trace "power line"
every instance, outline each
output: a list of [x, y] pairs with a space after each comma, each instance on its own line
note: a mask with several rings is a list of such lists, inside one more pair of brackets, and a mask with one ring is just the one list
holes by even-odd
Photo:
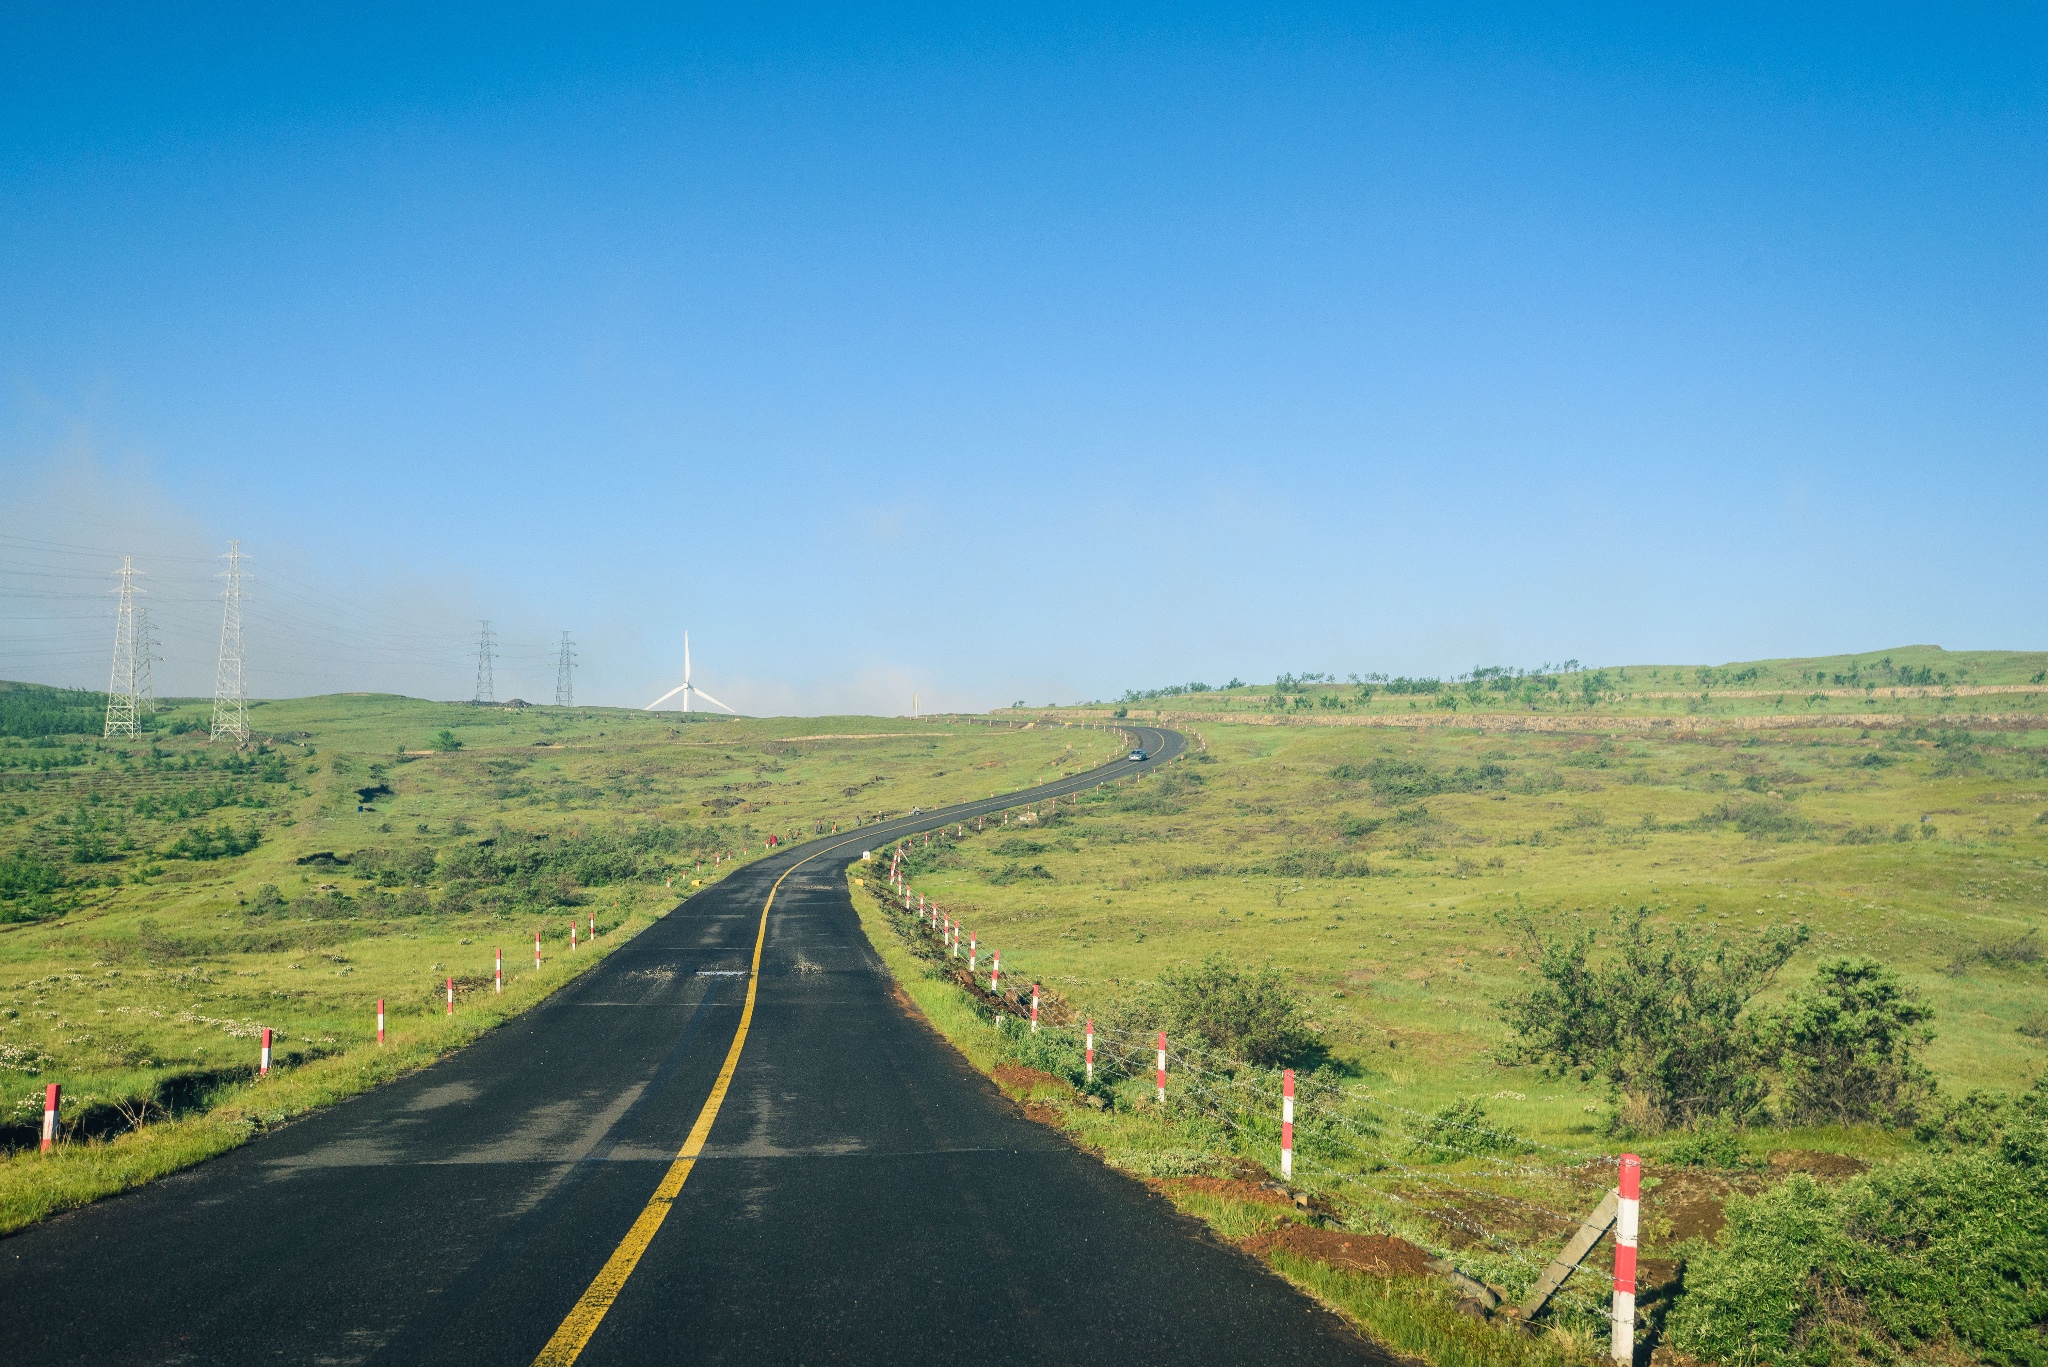
[[241, 554], [238, 540], [232, 540], [227, 556], [226, 587], [210, 739], [218, 740], [224, 735], [231, 735], [241, 744], [248, 740], [242, 622]]

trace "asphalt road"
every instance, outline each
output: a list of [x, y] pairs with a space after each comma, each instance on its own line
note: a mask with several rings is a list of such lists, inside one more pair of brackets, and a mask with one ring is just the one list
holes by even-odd
[[600, 1320], [574, 1347], [587, 1367], [649, 1363], [1349, 1363], [1385, 1360], [1337, 1321], [1148, 1192], [1032, 1122], [901, 1006], [849, 903], [844, 866], [898, 837], [1167, 764], [1183, 747], [1178, 734], [1132, 726], [1154, 758], [793, 847], [709, 887], [537, 1008], [424, 1072], [296, 1122], [207, 1164], [0, 1240], [0, 1358], [18, 1363], [533, 1363], [644, 1222], [732, 1052], [759, 942], [757, 997], [736, 1066], [697, 1161]]

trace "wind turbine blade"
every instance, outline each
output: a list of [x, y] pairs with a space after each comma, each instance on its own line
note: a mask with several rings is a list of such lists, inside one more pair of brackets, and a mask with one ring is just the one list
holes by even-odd
[[697, 688], [692, 687], [690, 691], [693, 695], [729, 712], [734, 715], [738, 715], [737, 711]]
[[683, 691], [690, 686], [686, 683], [676, 687], [649, 704], [642, 710], [653, 710], [677, 694]]

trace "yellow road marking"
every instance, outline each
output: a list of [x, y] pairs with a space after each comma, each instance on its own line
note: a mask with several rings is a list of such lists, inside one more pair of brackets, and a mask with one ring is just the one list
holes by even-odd
[[759, 975], [769, 914], [782, 882], [801, 865], [819, 856], [815, 854], [791, 866], [773, 884], [763, 908], [752, 959], [746, 995], [738, 1027], [719, 1074], [696, 1121], [674, 1161], [628, 1232], [534, 1361], [534, 1367], [568, 1367], [575, 1363], [659, 1230], [700, 1155], [734, 1077], [755, 1008]]
[[733, 1079], [754, 1013], [768, 918], [780, 886], [797, 869], [824, 854], [873, 837], [872, 831], [828, 845], [794, 864], [776, 879], [764, 904], [751, 963], [746, 996], [738, 1027], [714, 1086], [681, 1149], [649, 1201], [581, 1297], [535, 1359], [532, 1367], [573, 1367], [661, 1227], [701, 1153]]

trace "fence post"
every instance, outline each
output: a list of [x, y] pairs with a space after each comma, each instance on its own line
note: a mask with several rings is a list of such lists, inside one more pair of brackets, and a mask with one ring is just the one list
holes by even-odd
[[1037, 1034], [1039, 1023], [1040, 985], [1035, 982], [1032, 986], [1031, 1009], [1031, 1032]]
[[1092, 1086], [1093, 1079], [1095, 1056], [1094, 1035], [1092, 1018], [1087, 1018], [1085, 1032], [1085, 1053], [1086, 1081]]
[[377, 1002], [376, 1025], [377, 1041], [380, 1046], [385, 1043], [385, 1001], [381, 997]]
[[990, 993], [999, 994], [1000, 962], [1000, 950], [992, 951], [992, 964], [990, 986]]
[[446, 982], [447, 1017], [452, 1018], [453, 1014], [454, 998], [455, 997], [452, 976], [448, 976]]
[[1638, 1234], [1641, 1161], [1636, 1154], [1622, 1154], [1619, 1166], [1619, 1200], [1616, 1212], [1611, 1355], [1617, 1363], [1632, 1364], [1634, 1356], [1634, 1335], [1637, 1244]]
[[61, 1084], [51, 1083], [46, 1088], [45, 1109], [43, 1119], [40, 1152], [48, 1153], [54, 1145], [61, 1097]]
[[503, 980], [502, 948], [495, 950], [495, 963], [494, 978], [495, 990], [498, 994], [502, 994]]
[[271, 1027], [263, 1027], [261, 1033], [259, 1068], [259, 1076], [267, 1076], [271, 1066], [273, 1032]]
[[969, 967], [971, 977], [976, 971], [978, 944], [978, 938], [970, 931], [969, 936], [970, 944]]
[[1295, 1091], [1295, 1072], [1291, 1068], [1282, 1072], [1282, 1107], [1280, 1171], [1283, 1181], [1291, 1179], [1293, 1164], [1293, 1138]]
[[1166, 1033], [1162, 1031], [1158, 1033], [1157, 1046], [1157, 1101], [1163, 1105], [1166, 1098], [1167, 1044]]
[[534, 964], [537, 971], [542, 967], [541, 932], [536, 930], [534, 938]]

